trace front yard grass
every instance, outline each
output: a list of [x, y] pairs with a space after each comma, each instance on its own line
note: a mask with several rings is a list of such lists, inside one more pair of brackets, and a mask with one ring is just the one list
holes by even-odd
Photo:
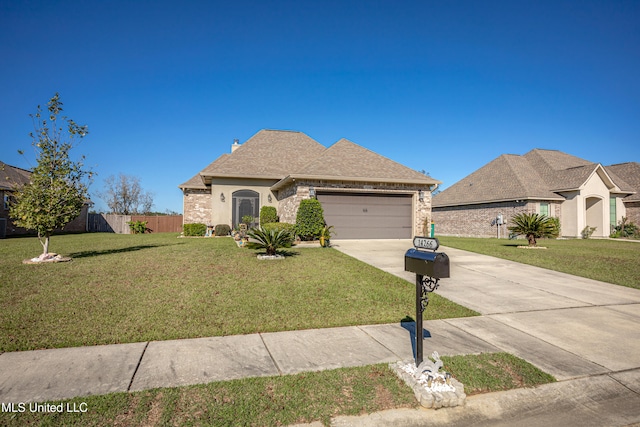
[[538, 239], [538, 245], [549, 248], [545, 250], [518, 249], [518, 245], [527, 245], [526, 239], [513, 240], [490, 238], [466, 238], [460, 237], [438, 236], [441, 245], [483, 254], [549, 269], [596, 280], [633, 288], [640, 289], [640, 268], [638, 268], [640, 257], [640, 243], [632, 241], [626, 241], [602, 239], [568, 239], [564, 240], [546, 239]]
[[[73, 262], [42, 265], [24, 265], [21, 260], [39, 255], [41, 247], [35, 238], [14, 238], [0, 241], [0, 352], [12, 351], [242, 334], [368, 324], [394, 323], [415, 312], [414, 285], [332, 249], [314, 248], [292, 248], [284, 261], [258, 261], [255, 251], [237, 247], [231, 238], [180, 239], [174, 234], [123, 235], [96, 233], [92, 234], [53, 236], [51, 243], [53, 251], [73, 258]], [[424, 320], [470, 316], [478, 314], [433, 293]]]
[[[374, 365], [276, 377], [251, 378], [175, 388], [156, 389], [130, 393], [117, 393], [101, 396], [81, 397], [63, 401], [63, 408], [87, 408], [85, 413], [31, 413], [27, 407], [24, 413], [0, 413], [0, 425], [30, 425], [135, 426], [154, 425], [277, 426], [318, 421], [329, 426], [331, 418], [340, 415], [357, 415], [404, 407], [413, 408], [418, 406], [413, 393], [385, 364]], [[477, 355], [442, 357], [446, 370], [465, 384], [465, 393], [470, 394], [534, 386], [555, 381], [555, 379], [522, 360], [503, 352]], [[55, 406], [61, 402], [52, 402]]]

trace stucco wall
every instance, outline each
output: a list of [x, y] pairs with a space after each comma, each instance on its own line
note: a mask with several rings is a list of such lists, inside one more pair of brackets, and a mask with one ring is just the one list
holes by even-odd
[[605, 184], [599, 174], [595, 172], [587, 181], [583, 186], [580, 193], [581, 203], [583, 215], [578, 215], [578, 237], [585, 226], [596, 227], [592, 237], [607, 237], [610, 233], [610, 203], [609, 205], [610, 193], [609, 189]]
[[[274, 180], [235, 179], [214, 179], [212, 182], [212, 190], [211, 201], [213, 210], [211, 219], [212, 225], [225, 224], [232, 226], [233, 214], [233, 193], [242, 190], [250, 190], [259, 193], [259, 209], [263, 206], [273, 206], [277, 208], [278, 201], [275, 195], [269, 188], [278, 181]], [[224, 194], [224, 202], [219, 195]], [[271, 201], [268, 200], [271, 195]]]

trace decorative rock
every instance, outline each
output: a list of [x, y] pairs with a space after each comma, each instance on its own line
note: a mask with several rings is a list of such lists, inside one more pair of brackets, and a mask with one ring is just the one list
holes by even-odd
[[281, 260], [286, 258], [282, 255], [259, 255], [257, 256], [258, 260]]
[[403, 380], [413, 391], [416, 398], [422, 407], [436, 409], [447, 407], [463, 406], [467, 396], [464, 392], [464, 385], [452, 377], [441, 373], [430, 371], [431, 381], [424, 381], [424, 372], [417, 370], [413, 361], [408, 362], [397, 362], [389, 365], [399, 378]]
[[37, 257], [29, 259], [23, 260], [23, 264], [36, 264], [47, 263], [64, 262], [68, 262], [72, 260], [70, 257], [64, 257], [55, 253], [50, 253], [45, 255], [43, 254]]

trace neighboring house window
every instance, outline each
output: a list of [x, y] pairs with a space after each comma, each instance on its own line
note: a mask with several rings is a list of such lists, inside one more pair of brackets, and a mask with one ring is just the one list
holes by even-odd
[[4, 210], [8, 210], [9, 208], [9, 195], [5, 193], [3, 193], [3, 204]]
[[540, 203], [540, 214], [549, 217], [549, 204], [547, 203]]
[[617, 221], [616, 202], [616, 198], [614, 197], [610, 197], [610, 224], [613, 228], [617, 225]]
[[248, 215], [254, 217], [254, 223], [259, 221], [259, 193], [251, 190], [240, 190], [232, 193], [232, 202], [233, 216], [232, 220], [234, 226], [240, 223], [243, 217]]

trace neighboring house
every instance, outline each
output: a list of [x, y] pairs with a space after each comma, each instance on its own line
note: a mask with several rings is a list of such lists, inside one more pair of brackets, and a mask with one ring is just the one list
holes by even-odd
[[[638, 223], [640, 207], [640, 178], [639, 163], [626, 163], [607, 167], [555, 150], [535, 149], [523, 155], [504, 154], [433, 197], [432, 207], [436, 234], [465, 236], [496, 237], [500, 228], [500, 236], [508, 236], [507, 228], [513, 215], [521, 212], [538, 213], [560, 219], [562, 237], [580, 237], [584, 227], [595, 227], [594, 237], [606, 237], [625, 215]], [[505, 220], [506, 227], [496, 227], [499, 214]]]
[[[2, 201], [0, 208], [0, 238], [13, 235], [30, 234], [34, 232], [15, 226], [9, 216], [9, 205], [12, 194], [16, 187], [29, 183], [31, 172], [23, 169], [8, 165], [0, 161], [0, 194]], [[88, 201], [83, 207], [80, 216], [69, 223], [64, 227], [62, 231], [67, 232], [82, 232], [87, 231], [88, 210], [91, 203]]]
[[425, 225], [431, 221], [431, 192], [440, 182], [344, 139], [327, 148], [303, 133], [294, 131], [261, 130], [241, 145], [235, 140], [230, 154], [223, 154], [188, 181], [178, 186], [183, 192], [184, 223], [227, 224], [235, 227], [245, 215], [252, 215], [257, 223], [261, 206], [275, 206], [281, 222], [295, 223], [297, 211], [301, 200], [315, 197], [322, 203], [326, 223], [335, 227], [337, 239], [368, 238], [409, 238], [423, 233]]

